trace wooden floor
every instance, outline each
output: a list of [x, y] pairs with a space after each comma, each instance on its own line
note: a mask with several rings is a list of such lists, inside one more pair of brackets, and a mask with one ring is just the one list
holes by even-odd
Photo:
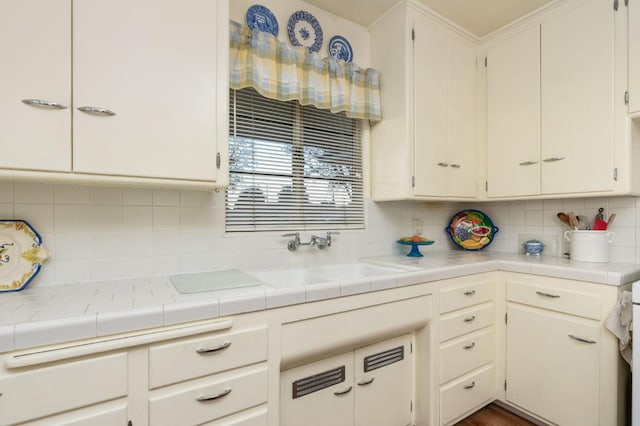
[[535, 426], [534, 424], [494, 404], [490, 404], [472, 415], [457, 423], [455, 426]]

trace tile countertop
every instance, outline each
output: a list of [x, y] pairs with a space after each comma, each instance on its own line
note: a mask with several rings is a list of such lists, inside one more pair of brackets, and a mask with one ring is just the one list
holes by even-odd
[[276, 289], [265, 284], [256, 286], [189, 294], [179, 294], [166, 276], [39, 287], [35, 284], [22, 292], [0, 293], [0, 353], [75, 340], [91, 338], [243, 313], [387, 289], [490, 271], [500, 270], [578, 280], [617, 286], [640, 279], [640, 264], [622, 263], [583, 263], [557, 257], [528, 257], [524, 255], [490, 252], [430, 251], [421, 258], [410, 258], [402, 255], [365, 258], [364, 262], [387, 266], [409, 266], [413, 270], [390, 275], [341, 281], [336, 280], [312, 285]]

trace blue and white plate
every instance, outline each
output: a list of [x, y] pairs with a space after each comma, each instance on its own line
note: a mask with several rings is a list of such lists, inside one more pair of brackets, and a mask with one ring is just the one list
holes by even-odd
[[298, 11], [293, 13], [289, 19], [287, 28], [290, 41], [295, 46], [303, 46], [308, 47], [310, 51], [315, 52], [319, 51], [323, 42], [323, 33], [320, 24], [313, 15], [305, 11]]
[[329, 54], [337, 59], [342, 60], [346, 62], [352, 62], [353, 58], [353, 51], [351, 46], [347, 39], [340, 35], [336, 35], [331, 38], [328, 45]]
[[248, 27], [252, 30], [258, 29], [257, 30], [270, 33], [277, 37], [279, 30], [279, 26], [276, 18], [272, 12], [267, 8], [261, 5], [256, 4], [249, 8], [246, 13], [246, 20]]

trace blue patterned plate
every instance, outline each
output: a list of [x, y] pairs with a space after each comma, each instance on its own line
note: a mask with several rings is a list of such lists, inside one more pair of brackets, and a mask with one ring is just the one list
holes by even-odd
[[328, 45], [329, 54], [337, 59], [342, 60], [346, 62], [352, 62], [353, 58], [353, 51], [351, 46], [347, 39], [340, 35], [336, 35], [331, 38]]
[[319, 51], [323, 42], [323, 33], [319, 23], [313, 15], [305, 11], [298, 11], [293, 13], [289, 19], [287, 28], [290, 41], [295, 46], [303, 46], [308, 47], [310, 51], [315, 52]]
[[279, 26], [276, 18], [272, 12], [267, 8], [261, 5], [256, 4], [249, 8], [246, 13], [246, 20], [248, 27], [252, 30], [258, 29], [257, 30], [270, 33], [277, 37], [279, 30]]

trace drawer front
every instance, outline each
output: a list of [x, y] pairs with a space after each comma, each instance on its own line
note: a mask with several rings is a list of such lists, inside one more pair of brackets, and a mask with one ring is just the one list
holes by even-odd
[[507, 300], [528, 305], [587, 318], [598, 320], [600, 319], [600, 297], [598, 294], [560, 289], [538, 285], [527, 284], [511, 280], [507, 282]]
[[493, 281], [485, 281], [447, 287], [440, 290], [440, 313], [444, 313], [478, 304], [492, 300], [495, 296], [495, 287]]
[[34, 369], [0, 378], [0, 424], [5, 425], [17, 423], [121, 397], [126, 396], [128, 392], [127, 353], [115, 354], [61, 364], [53, 366]]
[[126, 425], [129, 418], [127, 401], [123, 399], [75, 410], [62, 414], [48, 417], [38, 420], [32, 422], [22, 423], [21, 426], [103, 426]]
[[440, 321], [440, 340], [441, 342], [475, 331], [493, 324], [494, 316], [494, 304], [475, 306], [464, 310], [442, 315]]
[[[149, 381], [151, 389], [209, 375], [234, 368], [267, 360], [267, 327], [261, 327], [255, 329], [188, 339], [172, 343], [157, 345], [149, 349], [150, 374]], [[179, 366], [175, 365], [178, 359]]]
[[212, 422], [208, 422], [202, 425], [204, 426], [268, 426], [267, 411], [267, 407], [260, 407], [256, 409], [247, 410], [237, 414], [233, 415]]
[[495, 357], [495, 341], [493, 329], [488, 329], [441, 345], [440, 352], [440, 383], [442, 384], [493, 361]]
[[440, 389], [440, 412], [441, 424], [447, 424], [458, 417], [471, 410], [493, 399], [495, 390], [495, 375], [493, 366], [488, 366], [444, 386]]
[[240, 373], [221, 375], [194, 381], [159, 390], [149, 398], [149, 424], [156, 426], [171, 426], [187, 424], [203, 424], [242, 410], [265, 403], [267, 399], [267, 369], [263, 367]]

